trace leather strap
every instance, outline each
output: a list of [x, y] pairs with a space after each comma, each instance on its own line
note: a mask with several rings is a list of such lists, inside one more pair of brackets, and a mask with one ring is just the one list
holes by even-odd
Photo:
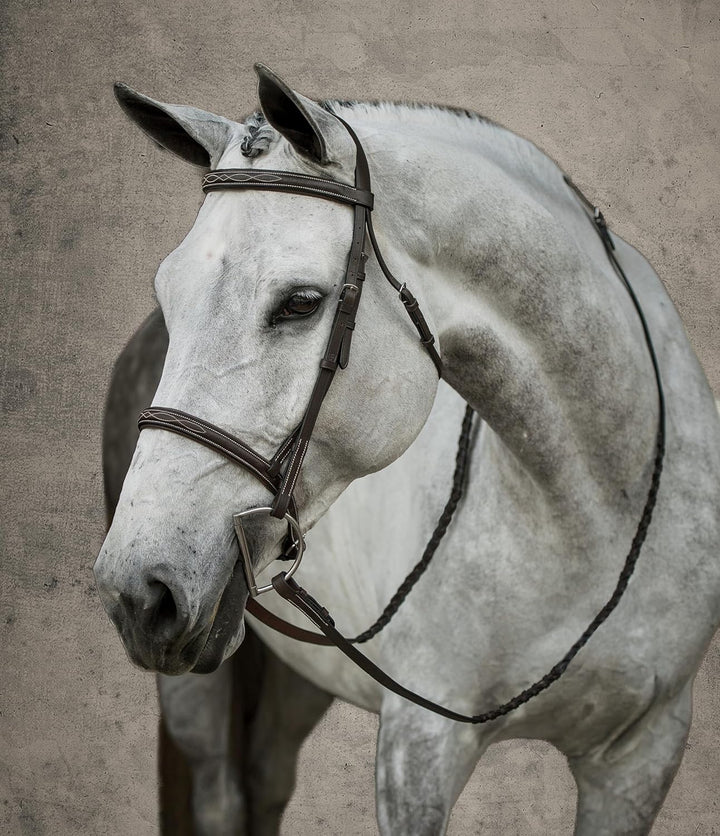
[[351, 340], [365, 277], [364, 264], [367, 257], [363, 249], [365, 242], [365, 207], [356, 206], [355, 211], [353, 240], [349, 258], [345, 284], [339, 298], [329, 340], [323, 357], [320, 363], [320, 370], [294, 444], [292, 455], [283, 480], [272, 506], [271, 515], [281, 519], [288, 510], [299, 473], [323, 402], [338, 367], [345, 368], [348, 362]]
[[380, 267], [387, 280], [398, 293], [410, 318], [419, 334], [422, 344], [432, 359], [440, 378], [442, 378], [443, 371], [441, 358], [434, 345], [435, 339], [429, 328], [416, 299], [407, 287], [406, 283], [401, 283], [397, 280], [389, 269], [383, 257], [375, 236], [371, 213], [367, 212], [367, 223], [368, 231], [374, 251]]
[[310, 195], [352, 205], [360, 205], [372, 210], [374, 199], [370, 190], [351, 186], [338, 181], [293, 172], [255, 169], [218, 169], [208, 173], [203, 177], [202, 186], [203, 191], [208, 192], [219, 190], [250, 188], [256, 190], [271, 190]]
[[660, 453], [660, 461], [664, 452], [666, 407], [660, 368], [647, 322], [638, 298], [626, 274], [615, 253], [615, 246], [606, 221], [600, 209], [591, 202], [568, 176], [564, 174], [564, 181], [574, 192], [585, 206], [591, 221], [603, 244], [607, 257], [616, 273], [623, 283], [635, 308], [642, 327], [657, 384], [658, 400], [658, 426], [656, 447]]
[[406, 688], [393, 679], [356, 648], [335, 628], [333, 620], [329, 612], [291, 578], [286, 578], [282, 571], [271, 580], [275, 590], [314, 623], [328, 639], [328, 643], [336, 647], [383, 687], [424, 708], [454, 721], [474, 724], [487, 721], [484, 715], [469, 716], [459, 713], [438, 704]]
[[[279, 471], [282, 464], [292, 449], [291, 441], [296, 437], [297, 431], [293, 432], [280, 447], [271, 461], [266, 459], [236, 437], [205, 420], [176, 409], [165, 407], [150, 407], [139, 414], [138, 425], [140, 430], [147, 428], [160, 428], [189, 438], [219, 453], [229, 460], [246, 468], [273, 494], [278, 494], [282, 480]], [[288, 505], [291, 515], [297, 520], [297, 510], [292, 496]]]
[[286, 636], [305, 643], [322, 646], [334, 646], [333, 642], [324, 635], [300, 628], [280, 617], [261, 605], [256, 598], [250, 596], [246, 604], [246, 611], [266, 625]]

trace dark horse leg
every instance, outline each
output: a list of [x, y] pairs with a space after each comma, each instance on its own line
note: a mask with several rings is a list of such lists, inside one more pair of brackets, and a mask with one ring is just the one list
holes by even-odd
[[[295, 673], [268, 650], [248, 626], [241, 648], [213, 674], [159, 677], [161, 712], [159, 737], [160, 807], [161, 833], [167, 836], [272, 836], [279, 832], [281, 816], [294, 788], [298, 748], [332, 701], [332, 697]], [[136, 416], [151, 403], [162, 372], [168, 339], [162, 314], [158, 308], [138, 329], [115, 363], [107, 396], [103, 430], [103, 468], [108, 525], [112, 519], [137, 440]]]

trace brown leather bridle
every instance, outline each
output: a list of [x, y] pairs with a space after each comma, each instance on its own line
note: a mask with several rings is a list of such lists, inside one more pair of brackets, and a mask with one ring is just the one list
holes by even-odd
[[202, 186], [204, 191], [252, 189], [287, 192], [314, 196], [352, 206], [354, 210], [353, 235], [343, 284], [340, 293], [330, 334], [308, 405], [301, 422], [282, 443], [271, 459], [267, 459], [241, 440], [203, 419], [172, 408], [153, 406], [142, 412], [138, 422], [139, 429], [160, 428], [185, 436], [214, 450], [247, 469], [275, 496], [272, 505], [249, 509], [234, 515], [234, 524], [249, 590], [253, 597], [273, 587], [257, 587], [252, 560], [241, 520], [253, 515], [266, 514], [287, 521], [288, 533], [282, 558], [295, 560], [286, 574], [289, 578], [298, 567], [304, 549], [294, 491], [321, 407], [337, 370], [346, 368], [349, 360], [351, 341], [365, 278], [366, 247], [368, 234], [382, 271], [399, 296], [440, 376], [442, 372], [442, 363], [434, 344], [435, 340], [416, 299], [406, 285], [397, 281], [382, 258], [372, 225], [371, 212], [374, 203], [367, 160], [363, 147], [350, 125], [338, 115], [356, 145], [355, 187], [325, 178], [287, 171], [244, 169], [217, 169], [205, 175]]
[[[344, 369], [348, 364], [352, 334], [365, 276], [366, 230], [381, 269], [391, 285], [395, 288], [440, 376], [442, 372], [441, 358], [434, 346], [434, 338], [413, 294], [391, 274], [380, 252], [371, 221], [373, 202], [368, 164], [362, 145], [352, 128], [341, 117], [333, 114], [348, 129], [357, 149], [354, 187], [332, 180], [292, 172], [248, 169], [218, 169], [205, 175], [202, 188], [206, 192], [222, 189], [264, 189], [310, 195], [350, 205], [354, 208], [353, 237], [345, 275], [330, 335], [307, 409], [299, 426], [285, 439], [271, 459], [265, 458], [239, 439], [207, 421], [172, 408], [151, 407], [140, 414], [138, 428], [159, 428], [183, 435], [214, 450], [250, 471], [275, 496], [272, 505], [254, 508], [232, 515], [250, 596], [245, 609], [272, 628], [298, 640], [321, 645], [334, 645], [385, 688], [424, 708], [458, 722], [481, 724], [504, 716], [546, 689], [563, 674], [572, 660], [616, 607], [629, 583], [649, 527], [659, 487], [665, 447], [665, 402], [659, 366], [646, 319], [636, 296], [614, 252], [615, 246], [601, 212], [586, 198], [567, 176], [565, 180], [585, 205], [614, 270], [625, 285], [641, 323], [657, 382], [659, 411], [653, 471], [647, 498], [633, 541], [613, 593], [572, 647], [542, 678], [501, 705], [475, 715], [465, 715], [438, 704], [400, 685], [352, 645], [375, 635], [388, 622], [427, 565], [447, 527], [457, 503], [461, 471], [464, 475], [473, 410], [467, 406], [460, 443], [453, 493], [443, 514], [423, 557], [403, 583], [406, 592], [399, 597], [400, 589], [375, 625], [359, 637], [349, 640], [336, 629], [331, 614], [291, 578], [303, 557], [304, 543], [294, 498], [294, 490], [322, 403], [338, 368]], [[264, 513], [288, 522], [288, 535], [282, 559], [293, 559], [291, 569], [278, 573], [267, 586], [258, 587], [242, 522], [243, 518]], [[263, 608], [255, 599], [261, 593], [274, 589], [303, 613], [321, 630], [323, 635], [300, 629]]]

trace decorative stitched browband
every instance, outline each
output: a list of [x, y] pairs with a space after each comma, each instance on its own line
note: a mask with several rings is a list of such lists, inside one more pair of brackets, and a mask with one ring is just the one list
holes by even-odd
[[202, 187], [205, 192], [219, 190], [247, 188], [272, 190], [306, 194], [352, 205], [361, 205], [372, 211], [374, 202], [372, 193], [368, 190], [356, 188], [341, 182], [298, 173], [272, 170], [237, 169], [222, 169], [209, 172], [203, 178]]

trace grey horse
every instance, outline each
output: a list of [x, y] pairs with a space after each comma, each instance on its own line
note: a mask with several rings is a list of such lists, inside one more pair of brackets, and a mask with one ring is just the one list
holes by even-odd
[[[526, 140], [465, 111], [393, 103], [315, 102], [299, 94], [263, 65], [257, 65], [261, 113], [239, 123], [190, 107], [161, 103], [121, 86], [117, 95], [125, 111], [160, 144], [201, 167], [285, 170], [352, 183], [356, 149], [338, 115], [351, 124], [365, 148], [373, 176], [377, 236], [388, 264], [413, 287], [437, 340], [443, 363], [442, 382], [370, 258], [350, 365], [333, 381], [295, 490], [308, 547], [300, 581], [333, 613], [345, 634], [356, 634], [374, 619], [417, 558], [431, 529], [465, 401], [482, 417], [458, 517], [431, 566], [389, 627], [367, 646], [368, 657], [415, 691], [467, 715], [481, 712], [525, 689], [560, 660], [613, 591], [648, 497], [659, 419], [658, 390], [641, 322], [583, 206], [556, 164]], [[450, 811], [471, 771], [490, 742], [515, 737], [541, 737], [566, 755], [578, 788], [576, 835], [647, 834], [678, 767], [690, 724], [692, 680], [720, 619], [720, 424], [711, 391], [662, 284], [643, 256], [615, 235], [614, 250], [640, 300], [656, 350], [667, 406], [666, 454], [654, 515], [633, 577], [619, 605], [557, 682], [517, 710], [483, 725], [456, 724], [385, 691], [333, 649], [309, 647], [254, 623], [263, 642], [287, 665], [319, 688], [380, 714], [376, 775], [378, 824], [383, 835], [437, 836], [445, 832]], [[330, 328], [353, 225], [349, 208], [301, 194], [218, 192], [208, 194], [189, 235], [158, 269], [155, 286], [170, 337], [154, 404], [201, 416], [270, 456], [303, 416]], [[223, 664], [243, 644], [247, 594], [232, 528], [232, 514], [268, 502], [264, 487], [215, 453], [167, 431], [141, 432], [95, 571], [100, 595], [135, 664], [163, 673], [161, 693], [166, 720], [197, 747], [194, 774], [209, 803], [205, 833], [240, 833], [241, 791], [231, 773], [227, 739], [194, 718], [197, 673], [209, 674], [205, 706], [229, 700]], [[258, 575], [269, 578], [285, 532], [279, 520], [256, 519], [248, 531]], [[283, 618], [301, 623], [285, 602], [271, 599], [267, 605]], [[303, 726], [299, 739], [328, 701], [315, 692], [318, 707]]]

